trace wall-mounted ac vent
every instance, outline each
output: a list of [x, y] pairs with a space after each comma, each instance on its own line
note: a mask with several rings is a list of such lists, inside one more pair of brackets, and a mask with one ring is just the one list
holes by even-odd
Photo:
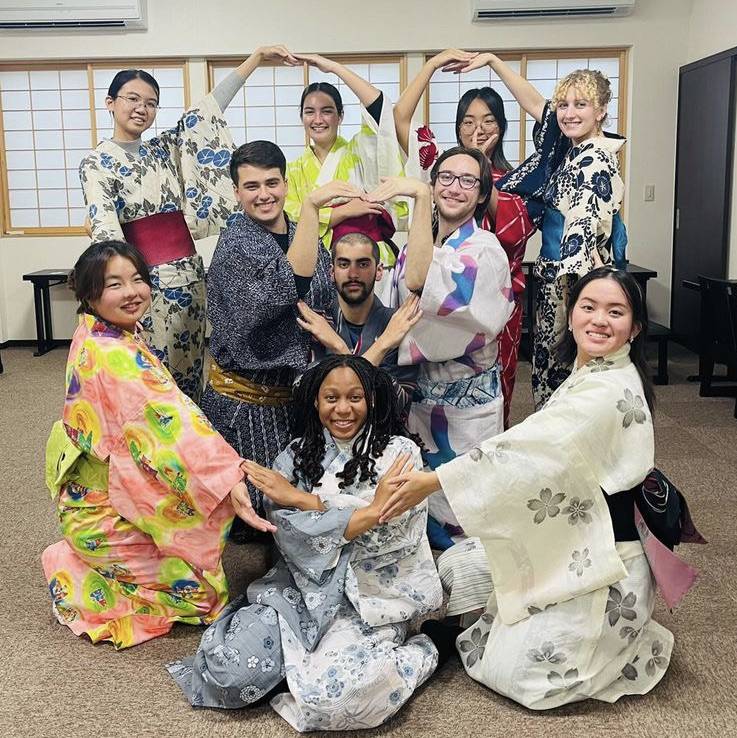
[[28, 31], [51, 30], [67, 31], [99, 29], [142, 30], [146, 28], [146, 0], [25, 0], [0, 0], [0, 30], [13, 31]]
[[550, 18], [616, 17], [632, 14], [636, 0], [471, 0], [473, 21], [516, 20], [536, 20]]

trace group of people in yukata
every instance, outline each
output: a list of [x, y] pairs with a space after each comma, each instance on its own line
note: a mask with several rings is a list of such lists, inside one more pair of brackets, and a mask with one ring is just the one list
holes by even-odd
[[[626, 237], [618, 215], [624, 193], [616, 155], [624, 139], [602, 131], [611, 90], [599, 71], [579, 70], [560, 80], [549, 102], [494, 54], [447, 50], [430, 59], [394, 105], [378, 89], [336, 61], [275, 46], [258, 49], [169, 131], [142, 142], [160, 102], [157, 80], [139, 69], [118, 72], [105, 98], [116, 127], [80, 164], [93, 242], [76, 263], [72, 280], [81, 314], [68, 359], [64, 410], [47, 443], [46, 479], [57, 506], [63, 538], [41, 556], [56, 616], [75, 633], [124, 649], [168, 632], [175, 622], [207, 625], [197, 652], [166, 667], [193, 706], [241, 709], [267, 702], [298, 731], [372, 728], [388, 720], [455, 650], [470, 677], [534, 710], [590, 698], [608, 701], [652, 690], [668, 667], [674, 636], [652, 619], [656, 583], [670, 605], [682, 598], [696, 574], [671, 551], [681, 541], [699, 539], [682, 496], [654, 466], [653, 391], [643, 355], [648, 313], [639, 286], [621, 267]], [[305, 87], [298, 108], [310, 145], [289, 165], [277, 144], [259, 140], [235, 147], [222, 113], [251, 73], [261, 64], [312, 65], [338, 77], [361, 101], [363, 124], [350, 142], [337, 134], [344, 109], [338, 89], [324, 81]], [[458, 103], [455, 147], [440, 153], [431, 130], [411, 122], [419, 100], [435, 70], [463, 73], [489, 65], [536, 123], [534, 155], [514, 170], [504, 156], [505, 113], [501, 97], [490, 87], [468, 90]], [[537, 307], [532, 374], [537, 413], [508, 428], [521, 330], [524, 244], [536, 229], [542, 230], [543, 248], [535, 264]], [[273, 567], [231, 602], [221, 557], [228, 538], [236, 543], [262, 541], [274, 546]], [[194, 241], [212, 232], [220, 235], [206, 278]], [[398, 249], [394, 232], [408, 226], [407, 243]], [[206, 316], [211, 326], [207, 367], [204, 358]]]

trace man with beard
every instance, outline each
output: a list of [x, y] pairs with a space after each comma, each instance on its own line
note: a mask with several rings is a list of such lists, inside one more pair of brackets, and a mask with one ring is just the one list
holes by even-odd
[[399, 366], [397, 362], [397, 348], [408, 330], [420, 320], [419, 299], [416, 295], [410, 295], [403, 305], [396, 310], [384, 305], [374, 291], [375, 283], [385, 275], [377, 242], [363, 232], [349, 232], [332, 243], [332, 259], [333, 275], [338, 299], [333, 318], [335, 329], [323, 318], [302, 301], [298, 305], [301, 316], [297, 321], [301, 327], [312, 334], [328, 354], [350, 354], [361, 355], [373, 364], [386, 370], [392, 378], [401, 405], [407, 411], [416, 385], [417, 368], [413, 366]]
[[[319, 210], [337, 197], [344, 201], [362, 195], [351, 183], [333, 181], [311, 192], [303, 201], [298, 226], [289, 220], [283, 209], [287, 190], [285, 157], [279, 147], [268, 141], [252, 141], [238, 148], [231, 157], [230, 172], [236, 197], [244, 211], [221, 233], [207, 276], [207, 307], [212, 329], [209, 348], [212, 359], [201, 406], [210, 421], [241, 456], [268, 467], [291, 439], [289, 420], [293, 380], [308, 366], [311, 338], [296, 325], [298, 300], [302, 300], [315, 311], [332, 313], [334, 300], [329, 257], [318, 238]], [[252, 536], [252, 529], [235, 521], [230, 539], [244, 543]], [[248, 482], [254, 508], [263, 516], [262, 494]]]

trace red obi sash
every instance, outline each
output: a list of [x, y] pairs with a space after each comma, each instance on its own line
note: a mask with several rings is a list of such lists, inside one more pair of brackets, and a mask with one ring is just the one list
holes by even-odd
[[193, 239], [186, 224], [182, 211], [163, 212], [141, 218], [121, 225], [126, 241], [138, 249], [148, 266], [154, 266], [191, 256], [196, 253]]

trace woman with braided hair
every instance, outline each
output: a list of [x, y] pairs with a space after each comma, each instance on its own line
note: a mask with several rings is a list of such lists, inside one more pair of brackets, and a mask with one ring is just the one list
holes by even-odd
[[385, 525], [378, 525], [378, 513], [396, 488], [394, 481], [404, 471], [422, 469], [419, 447], [404, 428], [390, 377], [361, 357], [335, 354], [307, 371], [296, 388], [294, 426], [299, 436], [280, 454], [271, 470], [247, 461], [244, 466], [249, 480], [264, 493], [266, 517], [276, 526], [275, 541], [281, 555], [266, 576], [249, 585], [246, 602], [235, 601], [205, 633], [196, 656], [168, 665], [170, 672], [194, 706], [241, 708], [270, 698], [273, 708], [298, 731], [355, 729], [377, 727], [398, 711], [437, 666], [437, 651], [425, 634], [407, 638], [410, 619], [438, 608], [443, 594], [425, 533], [427, 513], [425, 502]]

